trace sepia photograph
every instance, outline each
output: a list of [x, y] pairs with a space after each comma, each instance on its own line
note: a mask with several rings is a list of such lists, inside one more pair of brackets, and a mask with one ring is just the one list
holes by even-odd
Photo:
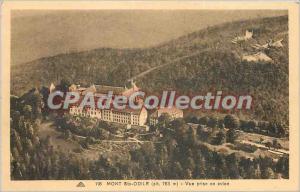
[[[230, 7], [223, 9], [213, 7], [170, 9], [163, 7], [159, 9], [152, 8], [146, 9], [117, 6], [93, 9], [78, 8], [74, 9], [62, 9], [53, 7], [40, 9], [36, 7], [10, 8], [6, 23], [9, 36], [2, 65], [8, 72], [1, 84], [1, 94], [7, 94], [1, 101], [2, 113], [7, 115], [6, 125], [1, 121], [3, 143], [8, 151], [0, 150], [8, 175], [1, 176], [13, 183], [26, 182], [52, 182], [75, 181], [72, 187], [87, 190], [89, 184], [99, 190], [104, 185], [119, 190], [146, 186], [154, 190], [161, 188], [178, 191], [185, 189], [208, 190], [211, 184], [219, 190], [231, 189], [233, 182], [245, 181], [258, 182], [290, 182], [297, 186], [299, 175], [298, 153], [299, 137], [298, 95], [299, 82], [290, 80], [298, 80], [299, 51], [295, 51], [297, 41], [290, 41], [299, 37], [298, 24], [291, 30], [291, 19], [296, 19], [289, 8], [300, 8], [297, 4], [290, 3], [286, 8], [235, 9]], [[291, 164], [290, 155], [294, 158]]]

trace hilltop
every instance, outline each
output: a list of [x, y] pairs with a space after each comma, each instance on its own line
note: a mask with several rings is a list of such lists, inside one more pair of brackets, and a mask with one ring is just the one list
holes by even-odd
[[[156, 93], [166, 89], [171, 89], [186, 93], [199, 93], [214, 90], [221, 90], [228, 93], [253, 95], [255, 99], [254, 111], [248, 112], [249, 116], [264, 120], [272, 120], [288, 122], [288, 19], [286, 15], [278, 17], [265, 18], [228, 23], [207, 28], [150, 48], [140, 49], [117, 49], [103, 48], [87, 51], [62, 54], [51, 57], [43, 58], [16, 66], [12, 66], [11, 94], [21, 95], [33, 87], [48, 86], [52, 82], [57, 83], [64, 78], [70, 82], [85, 85], [91, 84], [124, 85], [127, 80], [145, 71], [155, 67], [158, 68], [136, 79], [138, 85], [144, 90]], [[245, 53], [255, 53], [249, 44], [256, 43], [264, 44], [270, 39], [278, 40], [283, 38], [284, 45], [282, 49], [269, 50], [267, 54], [275, 61], [273, 63], [253, 62], [252, 63], [241, 61], [240, 56]], [[255, 33], [253, 40], [239, 44], [232, 44], [231, 41], [235, 36], [244, 34], [245, 30], [251, 30]]]

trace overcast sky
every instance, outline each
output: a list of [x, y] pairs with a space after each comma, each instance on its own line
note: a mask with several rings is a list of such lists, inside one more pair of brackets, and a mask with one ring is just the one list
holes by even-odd
[[140, 48], [152, 46], [178, 37], [206, 27], [211, 26], [225, 22], [255, 18], [260, 17], [267, 17], [288, 14], [284, 11], [268, 11], [264, 10], [256, 11], [219, 11], [197, 10], [188, 11], [182, 10], [147, 10], [137, 10], [133, 11], [129, 10], [71, 11], [12, 11], [12, 64], [16, 64], [23, 63], [40, 58], [73, 51], [81, 51], [103, 47], [120, 48]]

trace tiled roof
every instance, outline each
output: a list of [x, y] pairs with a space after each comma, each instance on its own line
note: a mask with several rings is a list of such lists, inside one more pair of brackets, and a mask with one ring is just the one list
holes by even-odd
[[107, 94], [110, 91], [114, 92], [112, 93], [115, 94], [121, 94], [125, 91], [127, 90], [123, 87], [106, 86], [104, 85], [94, 85], [95, 89], [97, 93], [103, 93]]
[[113, 112], [114, 111], [125, 113], [132, 113], [138, 115], [140, 114], [143, 108], [137, 109], [133, 109], [128, 106], [127, 105], [125, 109], [118, 109], [112, 108]]

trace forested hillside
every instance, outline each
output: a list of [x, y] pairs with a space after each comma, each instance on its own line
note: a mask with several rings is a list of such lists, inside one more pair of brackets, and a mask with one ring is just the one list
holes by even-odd
[[[57, 131], [61, 132], [63, 139], [76, 141], [75, 137], [76, 133], [88, 136], [80, 142], [82, 147], [76, 150], [66, 152], [66, 146], [55, 145], [55, 138], [49, 135], [44, 139], [40, 137], [39, 133], [48, 115], [39, 105], [42, 97], [36, 89], [21, 97], [11, 96], [11, 129], [10, 140], [11, 154], [10, 158], [11, 166], [11, 180], [78, 180], [153, 179], [289, 179], [289, 155], [284, 155], [275, 160], [267, 156], [260, 156], [253, 158], [238, 155], [237, 151], [227, 154], [226, 149], [219, 151], [213, 150], [207, 146], [207, 139], [212, 139], [216, 147], [225, 141], [229, 144], [235, 142], [235, 128], [238, 128], [238, 119], [229, 116], [224, 118], [224, 124], [231, 129], [227, 133], [223, 127], [217, 127], [210, 118], [207, 125], [213, 127], [217, 133], [216, 137], [212, 137], [201, 124], [196, 130], [188, 125], [183, 118], [172, 121], [166, 116], [161, 116], [155, 129], [160, 130], [164, 137], [148, 136], [148, 142], [137, 143], [125, 154], [120, 152], [123, 147], [119, 147], [117, 156], [113, 158], [101, 153], [97, 159], [91, 160], [84, 155], [83, 150], [91, 150], [91, 146], [96, 142], [112, 137], [113, 128], [101, 120], [88, 129], [90, 118], [80, 118], [81, 123], [76, 125], [77, 120], [68, 115], [56, 118], [58, 126]], [[209, 117], [205, 116], [199, 120], [203, 123]], [[253, 151], [261, 151], [252, 146]], [[110, 143], [110, 154], [113, 154]], [[106, 129], [110, 127], [110, 132]]]
[[[136, 80], [138, 84], [143, 90], [157, 93], [165, 89], [170, 89], [194, 94], [206, 92], [212, 90], [217, 90], [238, 95], [243, 94], [251, 94], [254, 98], [253, 110], [248, 115], [257, 119], [273, 121], [282, 121], [288, 124], [288, 19], [286, 15], [280, 17], [266, 18], [222, 24], [189, 34], [178, 39], [153, 47], [145, 49], [115, 49], [103, 48], [84, 52], [63, 54], [48, 58], [44, 58], [28, 63], [12, 67], [11, 94], [20, 95], [35, 86], [48, 86], [52, 81], [57, 83], [66, 78], [69, 82], [84, 85], [93, 84], [104, 84], [121, 86], [130, 78], [151, 68], [169, 63]], [[256, 52], [250, 45], [254, 43], [264, 44], [270, 39], [278, 40], [283, 38], [284, 48], [270, 50], [266, 53], [273, 59], [274, 63], [250, 62], [241, 62], [241, 54]], [[254, 31], [254, 39], [240, 44], [232, 44], [231, 40], [237, 35], [243, 35], [246, 29]]]

